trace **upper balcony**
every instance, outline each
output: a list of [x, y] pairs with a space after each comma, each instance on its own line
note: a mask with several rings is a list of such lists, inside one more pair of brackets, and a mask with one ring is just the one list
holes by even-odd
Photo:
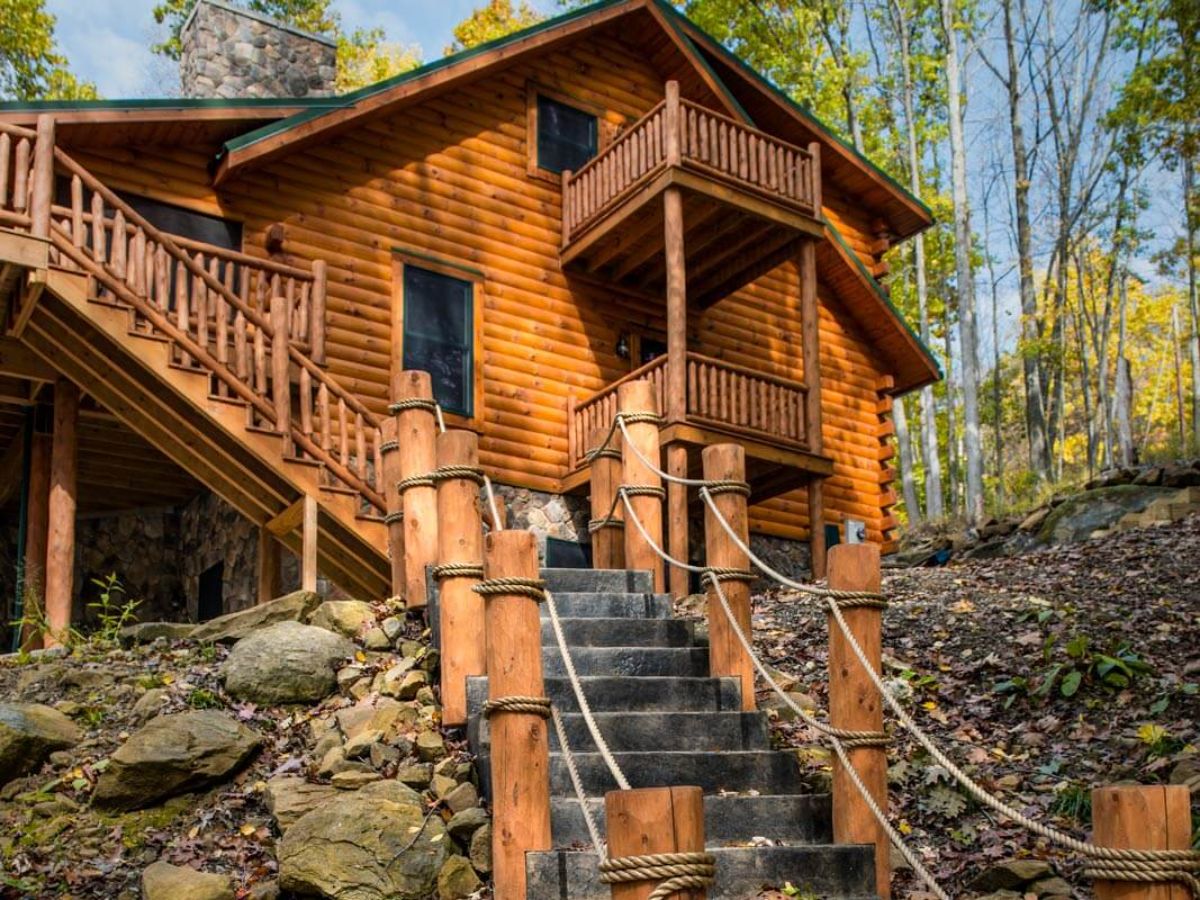
[[676, 85], [668, 84], [667, 97], [577, 172], [563, 172], [562, 264], [572, 274], [589, 276], [640, 293], [662, 297], [666, 289], [667, 270], [664, 208], [656, 199], [667, 187], [678, 187], [683, 195], [682, 236], [687, 258], [686, 289], [689, 304], [703, 309], [792, 257], [799, 239], [820, 236], [820, 147], [800, 148], [679, 96]]

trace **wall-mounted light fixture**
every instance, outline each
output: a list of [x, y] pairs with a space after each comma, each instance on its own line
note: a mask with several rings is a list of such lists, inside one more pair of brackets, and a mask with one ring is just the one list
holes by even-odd
[[622, 359], [629, 359], [631, 354], [629, 336], [628, 332], [621, 331], [614, 349], [617, 356]]

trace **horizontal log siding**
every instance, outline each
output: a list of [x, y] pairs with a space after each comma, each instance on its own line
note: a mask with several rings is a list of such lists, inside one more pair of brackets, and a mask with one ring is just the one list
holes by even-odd
[[[305, 267], [314, 256], [329, 261], [327, 348], [329, 369], [376, 411], [385, 411], [391, 348], [392, 247], [401, 246], [479, 269], [484, 273], [483, 347], [484, 393], [479, 423], [481, 460], [499, 481], [552, 491], [567, 471], [566, 397], [584, 397], [623, 375], [629, 365], [613, 352], [620, 330], [636, 326], [665, 332], [664, 307], [610, 294], [601, 288], [565, 282], [558, 264], [560, 196], [557, 184], [527, 175], [525, 86], [529, 80], [608, 111], [608, 121], [634, 120], [661, 99], [662, 79], [613, 39], [597, 38], [524, 64], [484, 83], [445, 94], [394, 116], [376, 119], [337, 138], [247, 174], [214, 194], [206, 176], [211, 153], [175, 147], [103, 147], [80, 155], [81, 161], [112, 186], [243, 221], [246, 253], [262, 256], [266, 228], [283, 221], [286, 231], [284, 260]], [[880, 539], [887, 522], [884, 453], [881, 449], [877, 363], [849, 317], [822, 287], [821, 329], [824, 354], [825, 445], [836, 464], [825, 493], [830, 520], [849, 515], [866, 521], [872, 539]], [[699, 352], [790, 378], [803, 378], [797, 274], [790, 263], [692, 319], [688, 344]], [[809, 533], [803, 492], [797, 491], [752, 508], [751, 526], [765, 533], [802, 539]], [[852, 247], [868, 261], [870, 236], [853, 230], [853, 214], [838, 212]]]

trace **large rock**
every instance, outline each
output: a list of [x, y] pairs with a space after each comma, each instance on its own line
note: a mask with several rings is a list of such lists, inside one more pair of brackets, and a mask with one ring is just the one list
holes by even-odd
[[265, 799], [267, 807], [274, 817], [281, 833], [286, 832], [299, 818], [324, 804], [338, 795], [338, 791], [332, 785], [308, 782], [303, 776], [284, 775], [271, 778], [266, 784]]
[[368, 788], [340, 796], [297, 820], [282, 838], [278, 851], [281, 890], [341, 900], [423, 900], [435, 892], [438, 875], [446, 859], [448, 839], [439, 816], [426, 818], [422, 804], [368, 792]]
[[330, 695], [336, 688], [336, 669], [341, 662], [355, 653], [355, 647], [346, 638], [321, 628], [296, 622], [281, 622], [255, 631], [235, 644], [223, 667], [226, 689], [236, 697], [262, 704], [317, 702]]
[[375, 614], [370, 604], [356, 600], [343, 600], [341, 601], [326, 601], [320, 605], [310, 619], [310, 624], [352, 638], [357, 637], [369, 623], [374, 624]]
[[1162, 488], [1132, 485], [1118, 485], [1085, 492], [1069, 497], [1051, 511], [1037, 530], [1037, 544], [1050, 545], [1085, 540], [1096, 531], [1110, 528], [1124, 515], [1131, 512], [1141, 512], [1159, 497], [1171, 495], [1171, 491]]
[[262, 604], [214, 618], [196, 627], [189, 636], [196, 641], [229, 643], [240, 640], [255, 630], [281, 622], [306, 621], [322, 600], [316, 593], [308, 591], [297, 591]]
[[59, 711], [40, 704], [12, 703], [0, 703], [0, 785], [33, 771], [40, 766], [52, 752], [71, 748], [82, 738], [74, 723]]
[[235, 894], [230, 878], [226, 875], [199, 872], [188, 867], [180, 867], [159, 860], [146, 868], [142, 875], [142, 900], [234, 900]]
[[181, 622], [140, 622], [122, 627], [119, 632], [119, 640], [123, 645], [146, 644], [158, 639], [163, 638], [169, 641], [186, 639], [190, 638], [198, 626], [193, 623]]
[[982, 872], [968, 886], [972, 891], [987, 892], [1017, 889], [1030, 882], [1051, 876], [1053, 872], [1051, 865], [1044, 860], [1030, 859], [1011, 859], [996, 864]]
[[131, 736], [111, 757], [107, 768], [99, 778], [93, 797], [97, 806], [121, 809], [136, 809], [151, 806], [171, 796], [203, 788], [220, 781], [240, 768], [260, 746], [262, 740], [254, 731], [218, 710], [201, 710], [159, 716]]

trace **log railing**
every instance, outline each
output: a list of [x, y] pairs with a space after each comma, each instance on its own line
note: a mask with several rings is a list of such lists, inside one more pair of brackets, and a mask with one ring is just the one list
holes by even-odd
[[562, 238], [564, 246], [575, 240], [640, 187], [670, 166], [679, 166], [754, 193], [789, 208], [814, 217], [818, 215], [819, 179], [819, 158], [815, 145], [803, 149], [703, 106], [681, 98], [671, 84], [665, 98], [577, 172], [563, 172], [563, 215]]
[[[0, 192], [0, 223], [25, 229], [52, 242], [52, 263], [82, 272], [91, 279], [94, 299], [130, 308], [135, 326], [166, 338], [172, 345], [176, 364], [209, 373], [212, 394], [245, 402], [248, 427], [270, 429], [284, 436], [285, 451], [322, 463], [331, 486], [358, 494], [367, 505], [382, 513], [379, 420], [362, 402], [327, 373], [294, 339], [293, 329], [300, 329], [310, 343], [323, 342], [324, 264], [316, 261], [312, 274], [180, 239], [160, 230], [53, 143], [53, 124], [39, 119], [38, 133], [0, 124], [0, 168], [7, 176], [6, 190]], [[71, 200], [68, 206], [51, 205], [55, 176], [68, 179]]]
[[[690, 351], [686, 356], [686, 422], [724, 432], [734, 436], [751, 438], [790, 448], [808, 448], [805, 422], [806, 386], [801, 382], [762, 372]], [[666, 355], [653, 360], [581, 401], [569, 400], [569, 452], [572, 471], [585, 464], [589, 441], [597, 429], [607, 431], [617, 411], [617, 394], [621, 384], [642, 378], [650, 382], [658, 409], [666, 409]]]

